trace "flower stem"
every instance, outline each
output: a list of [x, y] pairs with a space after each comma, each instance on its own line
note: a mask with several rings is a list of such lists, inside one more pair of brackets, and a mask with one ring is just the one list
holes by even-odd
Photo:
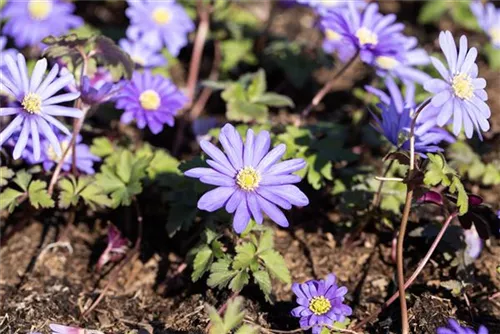
[[[404, 290], [408, 288], [415, 280], [421, 272], [430, 259], [442, 238], [445, 232], [452, 221], [457, 215], [456, 211], [448, 217], [444, 223], [428, 251], [415, 270], [409, 279], [403, 284]], [[398, 291], [380, 307], [375, 311], [354, 327], [354, 330], [358, 330], [362, 328], [396, 300], [400, 295], [400, 291]]]
[[302, 120], [306, 118], [314, 107], [315, 107], [321, 102], [324, 97], [333, 87], [336, 82], [347, 70], [357, 60], [359, 53], [359, 49], [350, 60], [346, 63], [344, 65], [335, 75], [330, 81], [326, 83], [323, 87], [314, 97], [309, 105], [302, 111], [301, 116]]

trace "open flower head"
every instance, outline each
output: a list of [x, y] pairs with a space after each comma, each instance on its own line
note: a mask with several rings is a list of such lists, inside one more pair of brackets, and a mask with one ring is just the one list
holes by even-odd
[[116, 98], [116, 107], [125, 110], [121, 117], [121, 122], [127, 124], [135, 120], [138, 127], [142, 129], [148, 126], [152, 133], [157, 134], [163, 130], [164, 123], [170, 126], [174, 126], [174, 117], [178, 110], [182, 108], [187, 101], [187, 97], [181, 92], [177, 88], [170, 80], [165, 78], [160, 75], [153, 75], [147, 70], [142, 73], [135, 71], [131, 80], [127, 82], [119, 94]]
[[0, 116], [13, 116], [11, 122], [0, 134], [0, 146], [4, 144], [14, 133], [20, 130], [20, 134], [14, 149], [13, 155], [14, 159], [19, 159], [31, 136], [34, 157], [38, 160], [41, 154], [40, 135], [46, 138], [51, 144], [57, 157], [61, 155], [61, 147], [57, 137], [51, 126], [70, 136], [68, 129], [55, 117], [62, 116], [80, 118], [84, 115], [80, 109], [58, 105], [63, 102], [73, 101], [81, 95], [77, 92], [54, 95], [59, 91], [75, 81], [73, 75], [69, 73], [58, 77], [59, 65], [55, 65], [48, 74], [44, 77], [47, 66], [46, 58], [37, 61], [30, 78], [23, 54], [17, 54], [17, 63], [12, 57], [6, 57], [6, 65], [9, 70], [0, 72], [0, 91], [8, 91], [18, 102], [18, 106], [0, 108]]
[[343, 322], [347, 316], [352, 315], [352, 309], [344, 303], [345, 296], [348, 291], [346, 287], [339, 287], [336, 283], [336, 276], [330, 273], [325, 280], [311, 280], [302, 284], [296, 283], [292, 283], [292, 290], [297, 297], [297, 302], [299, 306], [293, 309], [291, 313], [294, 316], [300, 318], [300, 325], [302, 329], [312, 328], [312, 333], [316, 334], [320, 333], [323, 326], [331, 326], [336, 322]]
[[212, 212], [224, 206], [227, 212], [234, 213], [233, 226], [237, 233], [243, 232], [252, 217], [260, 225], [263, 221], [263, 213], [280, 226], [286, 227], [290, 224], [280, 208], [288, 210], [294, 205], [302, 207], [308, 205], [308, 198], [293, 184], [301, 181], [301, 177], [292, 173], [305, 167], [306, 163], [301, 159], [293, 159], [277, 163], [285, 152], [286, 146], [282, 143], [270, 151], [271, 140], [269, 132], [261, 131], [257, 136], [250, 128], [247, 132], [245, 144], [233, 125], [227, 124], [221, 129], [219, 140], [224, 149], [225, 154], [210, 142], [202, 140], [200, 144], [201, 148], [211, 158], [206, 161], [211, 168], [194, 168], [183, 173], [189, 177], [199, 178], [201, 182], [218, 187], [204, 194], [198, 201], [198, 208], [207, 211]]
[[438, 328], [437, 333], [438, 334], [489, 334], [489, 333], [486, 327], [482, 326], [480, 326], [477, 332], [470, 328], [460, 326], [456, 320], [450, 319], [447, 327]]
[[82, 25], [83, 21], [80, 17], [73, 15], [75, 7], [74, 4], [65, 1], [57, 0], [28, 0], [24, 1], [8, 1], [4, 8], [1, 12], [3, 17], [7, 18], [7, 21], [1, 32], [13, 38], [17, 47], [33, 46], [39, 45], [43, 38], [51, 35], [56, 36], [60, 36], [64, 34], [69, 30]]
[[494, 3], [488, 3], [484, 4], [478, 0], [474, 0], [470, 5], [471, 10], [477, 19], [478, 23], [481, 28], [489, 37], [493, 46], [496, 48], [500, 48], [500, 9], [495, 7]]
[[173, 56], [177, 56], [182, 48], [188, 43], [188, 33], [194, 30], [194, 24], [181, 5], [177, 4], [175, 0], [165, 0], [161, 1], [147, 0], [128, 0], [129, 8], [125, 11], [131, 22], [127, 32], [127, 37], [134, 41], [140, 39], [146, 43], [151, 49], [158, 50], [165, 46]]
[[120, 47], [129, 54], [133, 62], [139, 67], [147, 68], [154, 67], [166, 66], [167, 62], [164, 56], [157, 50], [152, 49], [142, 40], [133, 41], [126, 39], [121, 39], [119, 42]]
[[485, 102], [488, 98], [485, 88], [486, 80], [478, 77], [478, 67], [475, 63], [478, 51], [473, 47], [469, 49], [466, 36], [460, 37], [460, 46], [458, 51], [452, 34], [447, 31], [440, 33], [439, 42], [446, 59], [448, 68], [436, 57], [430, 57], [433, 64], [443, 79], [432, 79], [424, 84], [424, 88], [434, 95], [432, 99], [432, 105], [440, 109], [437, 119], [437, 124], [442, 127], [452, 119], [453, 127], [453, 134], [458, 135], [464, 127], [466, 138], [472, 138], [475, 129], [482, 140], [481, 131], [488, 131], [490, 127], [488, 120], [491, 115], [490, 107]]

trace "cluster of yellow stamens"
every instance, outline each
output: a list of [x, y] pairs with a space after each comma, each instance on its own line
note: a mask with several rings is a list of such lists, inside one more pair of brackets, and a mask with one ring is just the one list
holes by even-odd
[[38, 114], [41, 112], [42, 106], [42, 100], [40, 96], [34, 93], [29, 93], [24, 96], [22, 103], [21, 103], [25, 111], [31, 114]]
[[250, 166], [246, 166], [239, 171], [236, 177], [236, 182], [238, 186], [242, 189], [246, 191], [254, 191], [259, 185], [259, 183], [261, 179], [259, 172], [252, 167]]
[[500, 44], [500, 26], [496, 26], [496, 27], [491, 28], [488, 32], [490, 36], [493, 43], [494, 44]]
[[50, 13], [52, 9], [52, 1], [50, 0], [31, 0], [28, 4], [28, 11], [31, 18], [35, 20], [43, 20], [47, 18]]
[[375, 60], [376, 63], [378, 67], [379, 67], [386, 70], [391, 70], [398, 66], [400, 62], [393, 57], [387, 56], [378, 56]]
[[331, 304], [329, 300], [323, 296], [319, 296], [311, 299], [309, 303], [309, 309], [316, 315], [322, 315], [328, 312], [331, 308]]
[[341, 35], [334, 31], [335, 30], [330, 29], [326, 29], [325, 34], [325, 35], [327, 39], [332, 41], [336, 41], [341, 39]]
[[470, 99], [473, 95], [474, 91], [474, 86], [473, 86], [471, 77], [467, 74], [465, 73], [461, 73], [456, 75], [455, 75], [452, 80], [452, 88], [455, 95], [460, 98], [466, 100]]
[[166, 8], [160, 7], [159, 7], [155, 9], [152, 14], [152, 18], [155, 23], [159, 25], [163, 25], [167, 24], [170, 20], [171, 16], [169, 12]]
[[378, 39], [377, 35], [365, 27], [360, 27], [356, 32], [356, 37], [358, 38], [359, 42], [361, 45], [370, 44], [374, 46], [378, 43]]
[[161, 99], [157, 92], [153, 90], [147, 90], [143, 92], [142, 92], [140, 96], [139, 97], [139, 101], [142, 108], [146, 110], [156, 110], [160, 106], [161, 100]]

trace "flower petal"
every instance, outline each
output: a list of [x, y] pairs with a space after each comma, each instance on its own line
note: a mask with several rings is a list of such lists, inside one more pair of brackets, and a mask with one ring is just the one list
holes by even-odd
[[197, 205], [200, 210], [204, 210], [210, 212], [216, 211], [217, 210], [225, 205], [230, 196], [237, 190], [233, 187], [218, 187], [204, 194], [199, 200]]
[[234, 170], [234, 174], [236, 171], [232, 165], [222, 151], [214, 145], [208, 141], [207, 140], [203, 140], [201, 141], [200, 142], [200, 146], [203, 151], [214, 160], [230, 170]]
[[260, 173], [264, 173], [275, 163], [282, 157], [286, 150], [286, 145], [282, 144], [279, 144], [264, 157], [257, 166], [256, 168]]
[[0, 132], [0, 146], [2, 146], [7, 139], [9, 139], [14, 132], [18, 130], [24, 119], [24, 115], [18, 114], [2, 132]]
[[20, 158], [22, 153], [25, 148], [27, 144], [30, 132], [30, 124], [29, 119], [25, 119], [23, 126], [13, 152], [13, 158], [16, 160]]
[[235, 217], [234, 215], [233, 222], [233, 227], [235, 231], [235, 232], [239, 234], [243, 232], [247, 226], [250, 220], [250, 214], [246, 201], [241, 201], [236, 210]]
[[283, 227], [288, 227], [289, 223], [287, 219], [283, 213], [278, 207], [267, 200], [260, 196], [257, 196], [257, 200], [261, 208], [267, 215], [267, 216], [277, 224]]
[[265, 155], [268, 153], [271, 144], [270, 135], [268, 131], [261, 131], [257, 136], [255, 140], [253, 158], [252, 166], [257, 166]]

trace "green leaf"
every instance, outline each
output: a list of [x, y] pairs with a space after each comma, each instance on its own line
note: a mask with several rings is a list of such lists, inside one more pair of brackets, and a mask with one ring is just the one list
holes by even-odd
[[219, 315], [217, 309], [210, 305], [206, 304], [205, 307], [206, 311], [208, 314], [210, 319], [211, 325], [210, 330], [210, 334], [224, 334], [226, 333], [224, 323], [222, 319]]
[[28, 186], [33, 176], [24, 170], [19, 170], [21, 171], [17, 171], [15, 178], [13, 180], [20, 188], [26, 192], [28, 191]]
[[71, 175], [67, 178], [60, 179], [57, 186], [60, 188], [59, 199], [58, 204], [60, 208], [65, 209], [72, 205], [74, 206], [78, 203], [80, 196], [76, 190], [77, 186], [75, 177]]
[[245, 89], [242, 83], [234, 83], [229, 86], [221, 93], [221, 97], [222, 97], [224, 101], [228, 102], [235, 101], [246, 101], [246, 98]]
[[241, 270], [231, 281], [229, 285], [229, 288], [234, 292], [238, 292], [242, 290], [244, 286], [248, 284], [249, 280], [249, 275], [247, 271], [245, 270]]
[[88, 45], [89, 45], [93, 42], [93, 38], [80, 38], [75, 34], [69, 34], [67, 35], [58, 37], [50, 36], [43, 39], [42, 42], [48, 46], [43, 52], [42, 57], [52, 58], [53, 59], [63, 57], [69, 57], [73, 59], [77, 59], [81, 64], [81, 56], [77, 49], [79, 48], [84, 49]]
[[260, 98], [267, 89], [266, 76], [265, 72], [263, 69], [259, 69], [255, 74], [255, 75], [248, 88], [247, 93], [248, 100], [251, 102], [256, 102], [256, 100]]
[[4, 186], [8, 184], [8, 180], [12, 178], [14, 175], [15, 174], [13, 170], [12, 170], [7, 167], [4, 166], [0, 167], [0, 186]]
[[448, 8], [448, 3], [445, 1], [427, 1], [422, 7], [419, 14], [418, 19], [419, 24], [427, 24], [439, 21], [444, 14]]
[[50, 208], [54, 207], [55, 203], [50, 196], [47, 191], [46, 186], [47, 188], [47, 183], [43, 181], [39, 180], [35, 180], [30, 183], [28, 191], [29, 199], [32, 206], [38, 209], [39, 207], [46, 208]]
[[274, 93], [270, 92], [272, 93], [266, 93], [255, 99], [253, 102], [273, 107], [292, 107], [292, 109], [295, 105], [292, 99], [287, 96]]
[[491, 70], [496, 71], [500, 70], [500, 49], [495, 48], [491, 43], [487, 43], [489, 44], [485, 45], [484, 50], [486, 57], [487, 57], [489, 66]]
[[284, 259], [276, 250], [271, 249], [264, 252], [260, 253], [259, 257], [263, 260], [267, 270], [270, 274], [285, 283], [291, 283], [291, 278], [290, 273], [287, 267]]
[[448, 186], [452, 183], [448, 175], [449, 173], [453, 173], [454, 171], [450, 169], [447, 165], [445, 160], [443, 156], [439, 154], [428, 154], [428, 158], [429, 162], [427, 169], [425, 173], [424, 182], [427, 185], [431, 186], [435, 186], [442, 183], [444, 186]]
[[496, 185], [500, 184], [500, 162], [496, 161], [496, 167], [493, 163], [486, 165], [482, 179], [482, 183], [485, 185]]
[[17, 205], [17, 199], [22, 196], [23, 196], [24, 193], [17, 190], [15, 190], [11, 188], [5, 188], [0, 194], [0, 210], [2, 210], [8, 208], [8, 212], [12, 212]]
[[226, 117], [231, 121], [239, 121], [248, 123], [249, 122], [264, 123], [268, 121], [268, 107], [264, 105], [247, 102], [245, 101], [236, 100], [228, 103], [227, 108]]
[[253, 272], [253, 275], [255, 282], [266, 296], [270, 296], [272, 289], [271, 279], [268, 272], [264, 270], [258, 270], [260, 271]]
[[125, 183], [127, 183], [130, 181], [132, 170], [132, 161], [133, 157], [131, 152], [127, 150], [125, 150], [121, 152], [118, 165], [116, 167], [116, 173], [119, 178]]
[[239, 328], [236, 332], [235, 334], [258, 334], [259, 332], [259, 328], [246, 324], [245, 324]]
[[258, 247], [257, 249], [257, 253], [261, 253], [265, 251], [274, 247], [274, 243], [273, 238], [274, 234], [272, 229], [266, 229], [261, 235], [259, 241]]
[[150, 179], [154, 179], [158, 175], [168, 173], [179, 175], [181, 174], [178, 168], [180, 163], [175, 157], [173, 157], [165, 151], [158, 148], [155, 152], [153, 157], [147, 169], [147, 174]]
[[239, 296], [229, 301], [226, 311], [224, 315], [224, 325], [226, 331], [228, 332], [230, 331], [240, 324], [243, 320], [245, 313], [246, 312], [242, 311], [243, 298]]
[[253, 45], [254, 43], [252, 39], [247, 39], [239, 40], [229, 39], [221, 42], [221, 51], [223, 58], [222, 62], [221, 67], [223, 71], [227, 71], [231, 70], [239, 64], [237, 63], [244, 62], [250, 64], [254, 64], [257, 62], [257, 58], [255, 56], [252, 52]]
[[248, 242], [241, 245], [236, 246], [236, 251], [237, 253], [234, 259], [233, 268], [234, 269], [238, 270], [239, 269], [243, 269], [249, 267], [256, 259], [255, 260], [256, 249], [255, 247], [252, 243]]
[[114, 152], [114, 148], [112, 142], [106, 137], [99, 137], [94, 139], [90, 148], [92, 154], [96, 155], [100, 157], [105, 157], [110, 155]]
[[94, 46], [95, 56], [99, 61], [102, 64], [109, 69], [114, 79], [117, 80], [123, 77], [130, 80], [134, 68], [134, 64], [128, 53], [124, 52], [113, 40], [104, 36], [100, 35], [95, 38]]
[[195, 282], [201, 278], [205, 272], [207, 272], [213, 260], [213, 252], [209, 247], [205, 245], [199, 250], [194, 259], [193, 264], [193, 272], [191, 277], [193, 282]]
[[221, 259], [211, 265], [211, 273], [207, 281], [207, 285], [211, 287], [215, 287], [224, 288], [229, 282], [237, 273], [236, 271], [228, 269], [231, 263], [231, 260], [227, 259]]
[[89, 206], [90, 208], [94, 210], [98, 207], [113, 207], [113, 201], [108, 197], [103, 189], [98, 184], [92, 183], [87, 185], [82, 191], [81, 189], [80, 195], [83, 199], [85, 204]]
[[463, 215], [468, 212], [468, 196], [466, 191], [462, 183], [458, 177], [457, 176], [453, 176], [451, 185], [450, 186], [450, 192], [453, 193], [457, 193], [457, 206], [459, 209], [459, 215]]

